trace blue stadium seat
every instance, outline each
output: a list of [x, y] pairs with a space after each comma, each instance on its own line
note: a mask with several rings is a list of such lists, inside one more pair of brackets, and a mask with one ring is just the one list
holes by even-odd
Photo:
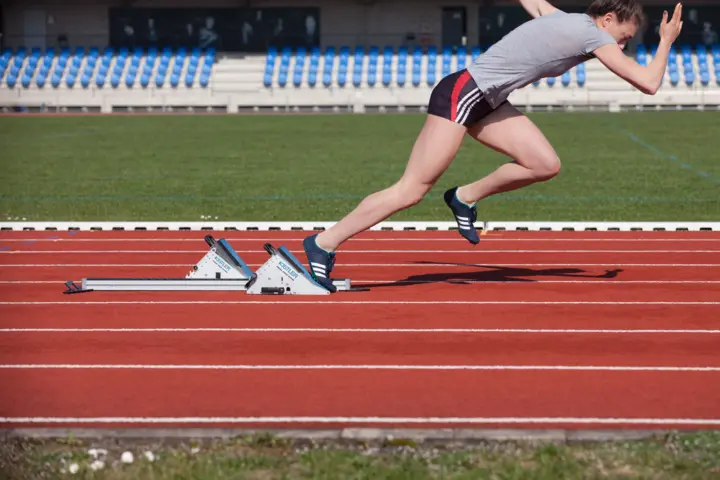
[[[332, 83], [332, 75], [335, 63], [336, 53], [334, 47], [331, 46], [327, 48], [323, 57], [323, 68], [322, 73], [323, 85], [326, 87], [330, 87]], [[319, 48], [315, 65], [316, 70], [320, 69], [319, 68], [319, 64], [320, 55]], [[311, 65], [311, 71], [312, 69], [312, 63]]]
[[365, 55], [363, 46], [356, 46], [355, 48], [353, 66], [353, 77], [352, 81], [354, 86], [357, 87], [361, 86], [364, 69]]
[[404, 46], [398, 48], [397, 62], [396, 83], [402, 87], [406, 85], [407, 79], [408, 48]]
[[383, 58], [382, 77], [382, 81], [383, 85], [387, 87], [391, 85], [392, 81], [392, 68], [393, 58], [394, 52], [392, 46], [386, 46], [383, 50]]
[[467, 62], [467, 48], [463, 46], [459, 47], [458, 48], [456, 56], [457, 58], [457, 63], [456, 70], [459, 71], [465, 68], [466, 68]]
[[342, 46], [339, 51], [338, 64], [337, 84], [341, 87], [345, 86], [347, 82], [347, 78], [349, 66], [350, 56], [350, 46]]
[[310, 52], [309, 63], [308, 68], [307, 81], [309, 86], [314, 87], [317, 83], [317, 77], [319, 72], [320, 52], [320, 47], [313, 47]]
[[379, 47], [375, 46], [371, 46], [369, 50], [368, 59], [367, 82], [370, 87], [374, 87], [377, 81], [377, 68], [379, 53]]
[[419, 86], [422, 80], [422, 65], [423, 55], [422, 48], [418, 46], [413, 50], [413, 54], [412, 56], [413, 60], [412, 71], [412, 82], [415, 87]]
[[166, 75], [159, 71], [155, 74], [154, 79], [154, 83], [157, 88], [161, 88], [164, 86], [165, 82]]
[[428, 86], [434, 86], [436, 82], [437, 72], [437, 47], [433, 45], [428, 47], [427, 62], [426, 81]]
[[295, 63], [293, 73], [293, 83], [295, 87], [301, 86], [304, 73], [304, 68], [306, 59], [307, 51], [305, 47], [299, 47], [296, 53], [295, 59]]
[[546, 80], [546, 82], [549, 87], [554, 87], [554, 86], [556, 83], [556, 77], [548, 77]]
[[477, 58], [481, 55], [482, 51], [482, 50], [480, 46], [474, 46], [472, 49], [472, 62], [475, 62]]
[[[281, 52], [280, 63], [278, 72], [278, 84], [282, 87], [286, 87], [290, 61], [292, 53], [292, 49], [289, 47], [284, 47]], [[206, 56], [206, 62], [207, 60], [207, 54]]]
[[199, 83], [202, 86], [200, 87], [206, 88], [209, 84], [209, 75], [206, 75], [204, 74], [200, 76]]
[[583, 87], [585, 87], [584, 86], [586, 82], [586, 66], [583, 64], [579, 64], [576, 68], [576, 79], [578, 86]]
[[381, 79], [383, 86], [388, 87], [392, 84], [392, 80], [393, 80], [392, 76], [392, 72], [387, 71], [383, 71], [382, 73], [382, 77]]
[[571, 75], [570, 71], [568, 71], [564, 73], [561, 78], [561, 82], [564, 87], [568, 87], [570, 85], [571, 81]]
[[[317, 70], [313, 70], [315, 71], [310, 72], [308, 76], [308, 85], [311, 87], [315, 87], [317, 84], [317, 74], [318, 74]], [[322, 82], [325, 87], [330, 87], [332, 84], [332, 75], [329, 73], [323, 73], [322, 78]]]
[[710, 73], [708, 70], [704, 70], [700, 72], [700, 80], [702, 85], [704, 86], [708, 86], [710, 82]]
[[444, 46], [442, 53], [442, 64], [441, 68], [442, 76], [444, 77], [450, 74], [452, 70], [452, 63], [453, 57], [452, 48], [449, 46]]
[[137, 66], [135, 66], [131, 65], [126, 73], [125, 78], [125, 82], [126, 86], [130, 87], [135, 83], [135, 79], [137, 75], [137, 70], [138, 70]]
[[647, 51], [646, 47], [642, 44], [639, 44], [637, 47], [635, 58], [638, 64], [645, 66], [647, 65]]

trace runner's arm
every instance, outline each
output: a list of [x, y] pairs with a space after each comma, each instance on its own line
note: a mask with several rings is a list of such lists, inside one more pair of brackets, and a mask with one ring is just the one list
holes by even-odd
[[660, 87], [667, 66], [670, 49], [670, 43], [661, 40], [654, 58], [647, 67], [644, 67], [631, 58], [627, 56], [618, 45], [605, 45], [593, 51], [594, 56], [610, 70], [642, 92], [649, 95], [655, 95]]
[[553, 6], [545, 0], [519, 0], [521, 4], [530, 15], [534, 18], [551, 14], [558, 10], [558, 9]]

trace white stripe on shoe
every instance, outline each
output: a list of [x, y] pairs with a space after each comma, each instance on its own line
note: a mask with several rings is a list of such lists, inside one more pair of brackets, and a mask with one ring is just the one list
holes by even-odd
[[315, 269], [325, 272], [326, 270], [325, 266], [321, 264], [313, 262], [311, 262], [311, 266]]

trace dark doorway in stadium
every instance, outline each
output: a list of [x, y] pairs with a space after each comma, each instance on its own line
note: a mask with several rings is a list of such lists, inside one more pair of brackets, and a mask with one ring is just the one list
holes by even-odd
[[442, 34], [442, 45], [455, 47], [465, 45], [467, 45], [467, 16], [465, 7], [443, 7]]

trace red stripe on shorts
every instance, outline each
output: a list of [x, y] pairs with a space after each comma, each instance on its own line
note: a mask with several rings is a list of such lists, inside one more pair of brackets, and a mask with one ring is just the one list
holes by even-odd
[[459, 97], [462, 90], [469, 80], [470, 78], [470, 74], [466, 69], [461, 75], [458, 79], [453, 88], [451, 96], [451, 120], [455, 122], [457, 115], [457, 106], [459, 101]]

